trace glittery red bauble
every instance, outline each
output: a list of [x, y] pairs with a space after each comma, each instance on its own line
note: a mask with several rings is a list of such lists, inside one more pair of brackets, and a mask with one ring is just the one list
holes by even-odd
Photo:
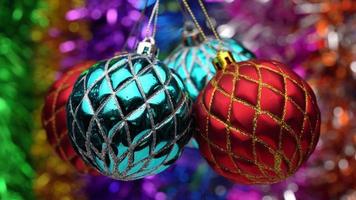
[[70, 141], [66, 124], [66, 107], [67, 101], [72, 91], [74, 85], [76, 81], [80, 74], [94, 64], [94, 62], [87, 61], [87, 62], [80, 64], [65, 72], [52, 86], [49, 90], [46, 97], [42, 114], [42, 124], [46, 131], [48, 141], [54, 149], [61, 159], [72, 164], [76, 168], [78, 172], [85, 173], [89, 173], [93, 175], [99, 174], [93, 169], [85, 164], [83, 160], [79, 157], [73, 148]]
[[285, 65], [278, 62], [266, 60], [255, 60], [251, 61], [229, 64], [224, 70], [220, 70], [201, 93], [195, 105], [197, 132], [195, 136], [199, 144], [199, 149], [208, 162], [217, 173], [237, 183], [250, 184], [266, 184], [278, 182], [293, 174], [310, 155], [317, 144], [320, 132], [320, 112], [313, 92], [309, 85]]

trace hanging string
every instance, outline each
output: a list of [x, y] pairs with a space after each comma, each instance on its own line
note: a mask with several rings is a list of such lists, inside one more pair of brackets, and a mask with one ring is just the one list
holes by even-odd
[[194, 14], [192, 10], [189, 5], [188, 1], [186, 0], [182, 0], [182, 1], [184, 5], [191, 17], [193, 21], [193, 22], [200, 33], [201, 33], [204, 40], [207, 41], [207, 37], [199, 23]]
[[189, 19], [189, 15], [188, 17], [186, 9], [182, 6], [180, 2], [178, 0], [179, 9], [180, 9], [184, 19], [184, 21], [188, 21]]
[[150, 35], [150, 29], [152, 22], [154, 23], [154, 24], [153, 30], [151, 35], [152, 37], [154, 33], [155, 35], [155, 31], [157, 22], [153, 22], [156, 19], [154, 19], [158, 14], [159, 4], [159, 0], [157, 0], [155, 4], [150, 17], [148, 23], [146, 30], [146, 37]]
[[160, 2], [159, 1], [161, 0], [157, 0], [157, 6], [155, 16], [153, 30], [153, 38], [155, 38], [156, 34], [158, 21], [159, 11]]
[[150, 0], [146, 0], [145, 5], [143, 9], [140, 14], [140, 18], [135, 22], [134, 26], [131, 30], [128, 37], [127, 38], [124, 44], [122, 49], [123, 51], [127, 51], [128, 43], [129, 39], [135, 34], [135, 40], [133, 45], [135, 48], [139, 35], [140, 34], [136, 32], [140, 32], [140, 27], [141, 27], [144, 20], [146, 9], [147, 11], [148, 1]]
[[209, 15], [205, 6], [202, 0], [198, 0], [200, 6], [202, 10], [204, 15], [207, 20], [211, 30], [213, 31], [213, 33], [218, 41], [219, 41], [220, 44], [219, 44], [221, 48], [222, 43], [221, 39], [214, 26]]
[[[202, 10], [204, 15], [207, 20], [211, 30], [212, 30], [214, 35], [218, 41], [219, 43], [218, 49], [221, 49], [222, 47], [222, 41], [213, 25], [213, 24], [205, 6], [204, 7], [204, 2], [203, 4], [202, 0], [198, 0], [200, 6]], [[204, 40], [207, 40], [207, 37], [199, 23], [194, 14], [187, 0], [182, 0], [183, 3], [191, 17], [192, 18], [195, 25], [198, 29], [199, 31], [202, 35]]]

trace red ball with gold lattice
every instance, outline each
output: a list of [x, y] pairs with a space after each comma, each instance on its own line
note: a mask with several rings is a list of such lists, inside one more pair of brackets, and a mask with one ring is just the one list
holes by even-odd
[[74, 84], [76, 80], [83, 71], [87, 70], [87, 69], [96, 62], [87, 61], [72, 68], [64, 73], [51, 87], [47, 93], [42, 114], [42, 122], [43, 126], [46, 131], [47, 135], [47, 139], [49, 143], [62, 160], [67, 162], [74, 166], [78, 172], [85, 173], [89, 173], [97, 176], [98, 172], [92, 168], [86, 165], [83, 160], [79, 157], [72, 147], [68, 134], [66, 123], [66, 105], [69, 97], [72, 91]]
[[320, 134], [320, 113], [314, 93], [307, 83], [285, 65], [276, 61], [262, 60], [253, 60], [239, 63], [233, 62], [224, 69], [219, 71], [200, 94], [194, 108], [196, 116], [197, 132], [195, 136], [199, 144], [199, 149], [208, 162], [217, 173], [237, 183], [250, 184], [265, 184], [278, 182], [293, 174], [310, 155], [315, 148]]

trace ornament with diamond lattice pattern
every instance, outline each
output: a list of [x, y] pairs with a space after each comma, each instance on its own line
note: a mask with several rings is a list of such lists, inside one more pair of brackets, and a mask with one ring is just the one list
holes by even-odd
[[76, 80], [82, 72], [88, 69], [91, 65], [95, 63], [94, 61], [88, 61], [75, 66], [67, 71], [52, 85], [47, 94], [42, 112], [42, 122], [43, 126], [46, 131], [47, 135], [47, 139], [49, 143], [62, 160], [67, 162], [74, 166], [77, 171], [83, 173], [98, 174], [96, 170], [92, 168], [85, 164], [81, 157], [77, 155], [71, 144], [66, 125], [66, 105]]
[[200, 94], [194, 106], [196, 124], [198, 129], [195, 137], [199, 144], [199, 149], [210, 165], [217, 173], [237, 183], [250, 184], [266, 184], [278, 182], [295, 173], [302, 163], [306, 161], [315, 148], [320, 134], [320, 112], [313, 92], [309, 85], [285, 65], [275, 61], [263, 60], [254, 60], [236, 63], [229, 52], [219, 52], [218, 56], [214, 62], [216, 67], [221, 69]]
[[103, 174], [115, 179], [124, 180], [133, 180], [142, 178], [146, 176], [156, 174], [166, 169], [178, 159], [186, 143], [190, 140], [191, 136], [189, 129], [191, 121], [190, 117], [191, 111], [191, 101], [185, 92], [182, 81], [172, 71], [156, 58], [155, 53], [154, 42], [152, 38], [139, 43], [137, 53], [124, 53], [108, 60], [97, 63], [86, 72], [80, 76], [75, 85], [67, 106], [68, 126], [73, 146], [83, 159], [99, 170]]
[[232, 39], [222, 39], [222, 43], [220, 47], [219, 41], [215, 39], [209, 38], [205, 42], [202, 36], [196, 28], [193, 28], [191, 24], [187, 23], [183, 34], [183, 43], [176, 48], [173, 52], [164, 62], [172, 69], [174, 69], [183, 81], [188, 92], [192, 99], [195, 100], [201, 91], [215, 74], [216, 71], [212, 62], [219, 48], [222, 48], [231, 51], [231, 52], [237, 61], [245, 61], [255, 57], [252, 53], [241, 44]]

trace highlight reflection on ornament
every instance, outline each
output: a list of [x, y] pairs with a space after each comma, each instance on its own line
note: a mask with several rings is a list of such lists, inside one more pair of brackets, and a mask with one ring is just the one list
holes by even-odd
[[75, 86], [67, 107], [68, 123], [71, 139], [76, 150], [83, 158], [102, 173], [112, 178], [122, 180], [133, 180], [142, 178], [146, 176], [159, 173], [167, 168], [178, 159], [184, 146], [191, 137], [189, 130], [190, 125], [191, 101], [185, 93], [183, 84], [179, 78], [168, 68], [163, 63], [156, 59], [153, 39], [147, 39], [139, 44], [137, 53], [128, 53], [122, 54], [108, 60], [99, 62], [79, 77]]

